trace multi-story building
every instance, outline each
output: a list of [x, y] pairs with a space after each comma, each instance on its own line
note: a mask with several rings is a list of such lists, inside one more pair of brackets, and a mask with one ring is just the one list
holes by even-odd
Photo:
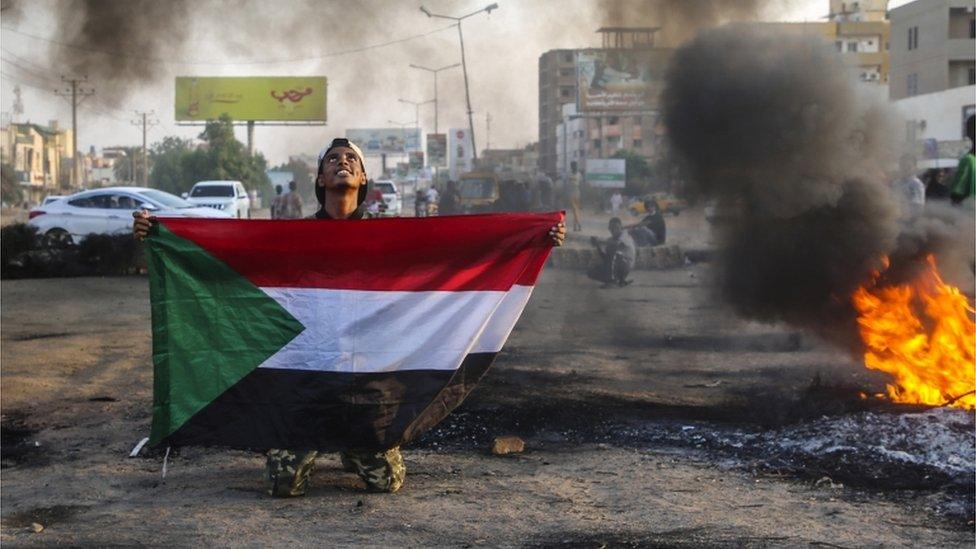
[[542, 55], [539, 62], [539, 160], [541, 169], [550, 174], [566, 174], [570, 159], [576, 159], [582, 169], [586, 158], [606, 158], [623, 149], [631, 150], [649, 158], [655, 157], [659, 150], [660, 138], [658, 108], [658, 99], [663, 86], [665, 70], [673, 52], [670, 48], [656, 47], [654, 38], [658, 28], [646, 27], [611, 27], [599, 29], [603, 47], [596, 48], [552, 50]]
[[512, 149], [484, 149], [478, 161], [480, 165], [490, 166], [497, 171], [525, 175], [532, 175], [538, 168], [539, 155], [537, 143], [532, 143], [522, 148]]
[[976, 112], [976, 11], [971, 0], [917, 0], [892, 10], [890, 14], [892, 29], [890, 96], [895, 107], [906, 120], [906, 139], [914, 144], [925, 167], [943, 167], [966, 151], [969, 145], [965, 135], [965, 120]]
[[892, 32], [891, 54], [892, 58], [890, 96], [892, 100], [943, 91], [948, 89], [976, 84], [976, 49], [973, 44], [976, 37], [976, 21], [973, 0], [917, 0], [894, 9], [890, 13]]
[[859, 81], [884, 85], [889, 82], [890, 62], [890, 24], [886, 17], [888, 0], [873, 0], [849, 1], [831, 0], [828, 20], [823, 22], [762, 23], [765, 28], [773, 28], [784, 31], [819, 36], [834, 46], [839, 53], [844, 64]]
[[0, 131], [0, 153], [3, 162], [11, 165], [18, 180], [25, 192], [25, 198], [31, 202], [40, 202], [47, 194], [58, 194], [69, 189], [71, 159], [73, 150], [70, 131], [60, 130], [56, 121], [52, 121], [49, 126], [27, 123], [10, 123]]

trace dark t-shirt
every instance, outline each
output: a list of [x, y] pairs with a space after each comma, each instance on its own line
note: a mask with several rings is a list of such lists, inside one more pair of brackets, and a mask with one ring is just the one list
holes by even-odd
[[658, 240], [659, 245], [664, 244], [666, 239], [666, 228], [662, 213], [658, 212], [658, 213], [646, 215], [640, 222], [640, 225], [646, 227], [652, 231], [653, 231]]

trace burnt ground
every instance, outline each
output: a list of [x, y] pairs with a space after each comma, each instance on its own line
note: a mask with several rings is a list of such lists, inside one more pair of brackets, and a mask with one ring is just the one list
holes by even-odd
[[[272, 501], [262, 494], [261, 456], [239, 451], [187, 447], [171, 453], [165, 480], [160, 451], [128, 459], [129, 450], [147, 431], [152, 397], [147, 283], [142, 277], [3, 281], [2, 286], [2, 510], [0, 540], [6, 544], [302, 545], [608, 547], [973, 545], [973, 414], [907, 407], [858, 396], [883, 390], [885, 378], [860, 366], [854, 358], [786, 327], [747, 323], [729, 316], [706, 292], [707, 266], [671, 270], [638, 272], [629, 288], [601, 290], [577, 272], [546, 270], [523, 317], [487, 378], [451, 417], [405, 449], [408, 484], [396, 495], [365, 494], [333, 457], [322, 457], [307, 498]], [[492, 437], [517, 434], [527, 441], [524, 454], [496, 458], [487, 451]], [[33, 521], [45, 525], [42, 533], [29, 531]]]

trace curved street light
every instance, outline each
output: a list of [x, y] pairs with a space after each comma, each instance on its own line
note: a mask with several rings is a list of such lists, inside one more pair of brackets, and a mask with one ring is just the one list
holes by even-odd
[[430, 18], [441, 18], [456, 21], [458, 30], [461, 50], [461, 63], [464, 76], [467, 111], [469, 122], [469, 129], [472, 147], [473, 159], [477, 161], [477, 149], [475, 145], [475, 139], [473, 121], [473, 110], [471, 105], [465, 55], [461, 22], [465, 19], [483, 12], [490, 15], [491, 11], [499, 8], [498, 3], [493, 3], [488, 6], [459, 17], [433, 13], [422, 5], [419, 10]]

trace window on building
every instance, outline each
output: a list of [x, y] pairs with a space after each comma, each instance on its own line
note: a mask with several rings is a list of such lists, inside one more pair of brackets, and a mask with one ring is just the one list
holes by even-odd
[[564, 62], [570, 63], [573, 62], [573, 54], [571, 53], [565, 53], [564, 52], [563, 57]]
[[858, 50], [858, 44], [855, 40], [854, 42], [849, 42], [847, 45], [847, 51], [850, 53], [856, 53]]
[[976, 68], [969, 68], [968, 71], [968, 84], [971, 85], [976, 85]]
[[836, 41], [835, 44], [836, 48], [838, 52], [843, 52], [843, 42], [841, 41]]
[[571, 98], [572, 96], [572, 88], [567, 87], [564, 87], [560, 88], [560, 96], [563, 98]]
[[913, 73], [908, 75], [906, 80], [907, 86], [906, 92], [908, 97], [914, 96], [918, 94], [918, 90], [917, 73]]
[[593, 147], [596, 149], [600, 149], [602, 144], [600, 139], [594, 139], [593, 142]]
[[913, 26], [908, 29], [908, 49], [913, 50], [918, 48], [918, 26]]
[[559, 70], [559, 75], [562, 77], [570, 77], [574, 76], [574, 69], [564, 68]]
[[608, 118], [608, 125], [617, 125], [619, 122], [619, 118], [616, 116], [611, 116], [609, 117]]
[[635, 116], [633, 120], [633, 124], [636, 126], [641, 126], [642, 124], [642, 117], [640, 116]]
[[976, 19], [971, 19], [969, 23], [969, 38], [972, 39], [976, 39]]
[[642, 140], [640, 139], [634, 139], [632, 145], [634, 149], [640, 149], [643, 145]]

